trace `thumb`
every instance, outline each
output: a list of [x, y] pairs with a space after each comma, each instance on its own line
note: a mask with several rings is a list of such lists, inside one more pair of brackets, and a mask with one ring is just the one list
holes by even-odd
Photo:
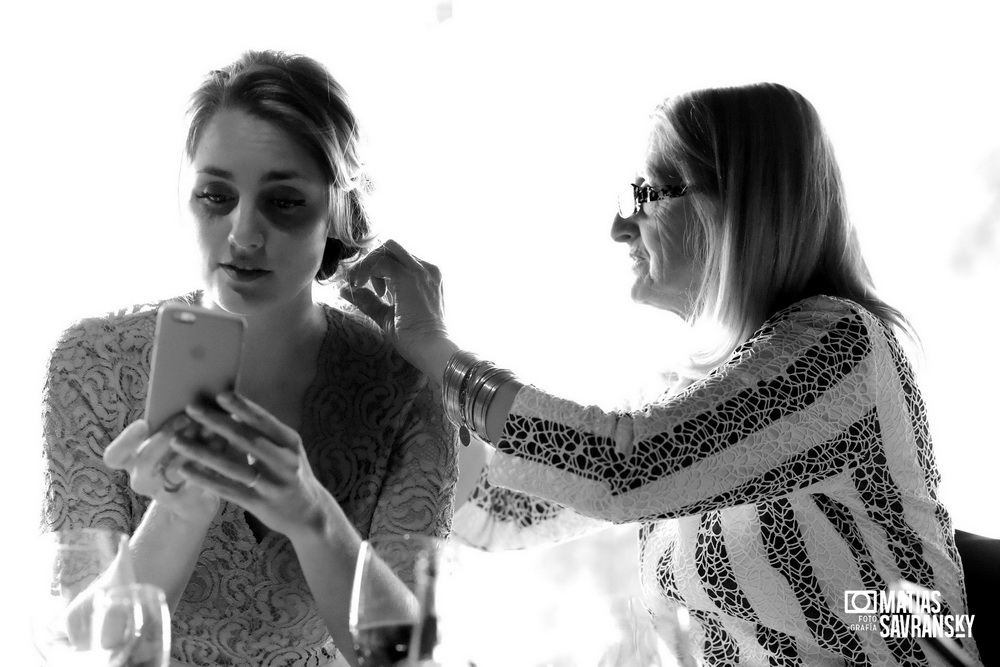
[[135, 450], [137, 445], [147, 439], [149, 432], [148, 422], [141, 419], [132, 423], [121, 432], [107, 447], [103, 456], [105, 462], [109, 467], [119, 469], [124, 468]]

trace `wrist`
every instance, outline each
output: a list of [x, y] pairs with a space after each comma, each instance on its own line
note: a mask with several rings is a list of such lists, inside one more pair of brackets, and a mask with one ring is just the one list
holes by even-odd
[[222, 501], [216, 497], [206, 497], [193, 501], [189, 500], [176, 505], [172, 503], [164, 503], [154, 499], [150, 509], [155, 509], [156, 514], [161, 516], [174, 527], [183, 530], [207, 530], [218, 512]]
[[453, 354], [459, 350], [459, 346], [448, 338], [437, 338], [422, 347], [415, 357], [415, 366], [437, 385], [441, 384], [445, 369]]
[[459, 428], [459, 438], [463, 445], [470, 444], [470, 431], [487, 444], [491, 444], [501, 431], [513, 402], [513, 398], [522, 386], [511, 371], [500, 368], [468, 351], [460, 350], [451, 356], [442, 375], [442, 403], [445, 416]]
[[330, 544], [344, 534], [353, 532], [353, 526], [347, 518], [336, 501], [329, 494], [325, 493], [319, 496], [316, 503], [310, 509], [303, 513], [302, 521], [297, 523], [294, 528], [286, 532], [288, 539], [295, 546], [320, 543]]

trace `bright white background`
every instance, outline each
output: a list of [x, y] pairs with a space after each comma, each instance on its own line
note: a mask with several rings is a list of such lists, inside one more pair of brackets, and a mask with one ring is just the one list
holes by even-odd
[[3, 321], [5, 438], [2, 504], [7, 535], [16, 542], [34, 533], [38, 505], [39, 397], [47, 352], [60, 330], [79, 317], [179, 293], [194, 287], [186, 225], [178, 210], [177, 193], [185, 103], [202, 75], [252, 47], [306, 52], [326, 64], [349, 90], [369, 136], [380, 227], [445, 271], [452, 328], [461, 344], [514, 369], [530, 382], [579, 400], [614, 406], [633, 399], [662, 366], [678, 323], [662, 314], [631, 304], [629, 260], [608, 235], [617, 183], [631, 175], [646, 113], [664, 96], [692, 88], [773, 80], [796, 88], [815, 103], [833, 138], [870, 266], [883, 295], [913, 320], [925, 344], [920, 369], [947, 500], [959, 527], [1000, 536], [993, 498], [1000, 440], [995, 429], [1000, 361], [995, 342], [1000, 260], [1000, 88], [995, 81], [997, 15], [987, 2], [822, 4], [790, 2], [577, 2], [489, 0], [300, 3], [286, 2], [51, 3], [6, 10], [0, 40], [3, 58], [2, 95], [3, 282], [7, 298]]

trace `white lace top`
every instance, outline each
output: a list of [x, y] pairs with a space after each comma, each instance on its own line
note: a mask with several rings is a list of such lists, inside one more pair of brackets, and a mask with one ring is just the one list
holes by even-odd
[[[443, 418], [439, 396], [427, 380], [398, 356], [373, 327], [332, 307], [326, 307], [327, 331], [318, 359], [316, 374], [303, 400], [300, 434], [316, 476], [334, 496], [362, 536], [405, 532], [446, 535], [450, 529], [457, 472], [454, 428]], [[78, 323], [65, 332], [52, 354], [43, 402], [45, 472], [42, 529], [101, 525], [131, 534], [137, 527], [149, 502], [130, 490], [125, 472], [108, 470], [101, 459], [105, 448], [131, 421], [142, 418], [157, 305], [148, 305]], [[192, 665], [231, 665], [296, 666], [329, 664], [337, 653], [314, 602], [289, 541], [281, 534], [270, 532], [257, 539], [240, 507], [224, 501], [208, 532], [194, 573], [172, 618], [173, 660]]]
[[[903, 578], [942, 593], [944, 613], [966, 613], [966, 599], [950, 517], [936, 496], [939, 481], [924, 406], [911, 369], [893, 333], [857, 303], [817, 296], [778, 312], [722, 366], [679, 393], [628, 414], [577, 405], [526, 386], [518, 395], [489, 469], [489, 476], [455, 515], [454, 534], [485, 549], [517, 548], [576, 535], [605, 522], [639, 522], [641, 585], [653, 616], [683, 604], [691, 611], [695, 658], [705, 665], [926, 665], [929, 659], [912, 639], [881, 639], [879, 631], [851, 628], [860, 618], [845, 612], [845, 590], [886, 590], [890, 582]], [[959, 640], [975, 656], [973, 640]]]

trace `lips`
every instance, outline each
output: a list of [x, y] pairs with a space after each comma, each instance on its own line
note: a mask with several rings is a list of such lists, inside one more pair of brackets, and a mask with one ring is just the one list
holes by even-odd
[[649, 259], [647, 255], [643, 253], [638, 253], [634, 252], [629, 254], [630, 258], [635, 265], [644, 264], [648, 263]]
[[238, 282], [251, 282], [262, 278], [271, 273], [269, 270], [263, 269], [250, 264], [236, 263], [220, 263], [219, 266], [229, 277]]

